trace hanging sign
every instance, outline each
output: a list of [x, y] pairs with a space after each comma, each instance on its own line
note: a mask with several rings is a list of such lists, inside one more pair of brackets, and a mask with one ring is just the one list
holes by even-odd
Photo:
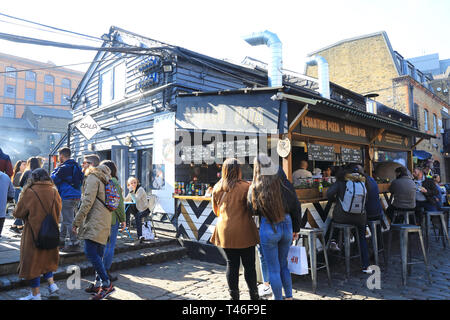
[[102, 129], [100, 127], [97, 123], [90, 115], [87, 115], [81, 120], [76, 124], [76, 128], [80, 131], [87, 140], [89, 140]]

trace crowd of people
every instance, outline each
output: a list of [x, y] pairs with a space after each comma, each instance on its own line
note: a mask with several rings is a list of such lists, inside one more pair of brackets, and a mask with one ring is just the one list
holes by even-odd
[[[0, 236], [4, 225], [7, 201], [14, 201], [16, 205], [13, 215], [16, 219], [10, 230], [21, 235], [19, 277], [30, 281], [31, 292], [23, 300], [40, 300], [40, 276], [48, 281], [47, 291], [52, 294], [59, 290], [53, 279], [53, 274], [58, 268], [59, 252], [79, 251], [83, 240], [84, 253], [95, 269], [95, 280], [85, 291], [91, 294], [94, 300], [104, 299], [115, 290], [112, 282], [118, 279], [110, 271], [119, 230], [131, 227], [130, 216], [134, 216], [138, 239], [142, 240], [142, 219], [150, 214], [146, 192], [136, 177], [130, 177], [127, 182], [128, 194], [124, 197], [117, 175], [117, 167], [111, 159], [100, 162], [98, 155], [85, 155], [81, 166], [73, 159], [69, 147], [58, 150], [59, 164], [50, 174], [43, 168], [43, 158], [32, 157], [26, 161], [20, 160], [13, 167], [8, 156], [0, 150]], [[287, 178], [282, 168], [275, 165], [267, 155], [259, 154], [254, 161], [252, 182], [243, 180], [241, 166], [237, 159], [230, 158], [223, 163], [220, 179], [213, 188], [211, 198], [213, 210], [218, 219], [210, 242], [223, 250], [227, 262], [226, 277], [231, 300], [240, 300], [239, 273], [241, 260], [244, 268], [244, 276], [251, 299], [256, 300], [269, 293], [277, 300], [292, 300], [292, 282], [287, 260], [289, 248], [298, 237], [301, 222], [301, 206], [293, 185]], [[366, 237], [367, 222], [371, 220], [383, 220], [384, 211], [379, 200], [379, 190], [376, 182], [359, 164], [350, 165], [324, 170], [323, 174], [335, 176], [336, 180], [328, 189], [326, 197], [335, 204], [332, 214], [332, 222], [355, 225], [358, 230], [363, 272], [368, 272], [369, 252]], [[446, 190], [440, 184], [440, 177], [427, 170], [416, 168], [411, 175], [406, 168], [400, 166], [395, 170], [396, 178], [388, 188], [394, 199], [385, 213], [392, 222], [394, 212], [400, 210], [416, 210], [416, 224], [427, 211], [439, 210], [448, 203]], [[44, 219], [50, 215], [59, 227], [59, 246], [49, 249], [38, 249], [36, 239]], [[346, 203], [349, 182], [362, 185], [363, 191], [362, 208], [356, 213]], [[120, 198], [113, 210], [107, 205], [107, 185], [112, 183]], [[307, 169], [307, 161], [294, 175], [294, 179], [312, 175]], [[262, 271], [263, 284], [258, 287], [255, 260], [259, 259]], [[330, 234], [331, 250], [341, 250], [335, 240], [335, 234]]]
[[[53, 273], [58, 269], [59, 252], [75, 252], [81, 250], [80, 240], [84, 242], [84, 253], [95, 269], [95, 281], [85, 291], [92, 294], [92, 300], [103, 299], [115, 290], [112, 282], [118, 278], [110, 273], [118, 233], [120, 229], [124, 229], [131, 213], [135, 216], [135, 221], [138, 228], [138, 238], [142, 239], [142, 219], [150, 213], [145, 207], [147, 194], [136, 178], [130, 177], [128, 185], [130, 193], [124, 198], [117, 175], [117, 167], [113, 161], [107, 160], [101, 162], [97, 154], [85, 155], [81, 166], [73, 159], [69, 148], [61, 148], [58, 152], [59, 165], [49, 174], [43, 167], [44, 159], [40, 157], [32, 157], [27, 160], [18, 160], [13, 168], [9, 156], [0, 151], [0, 239], [6, 215], [7, 202], [11, 201], [15, 203], [14, 215], [15, 220], [9, 230], [21, 236], [19, 272], [19, 277], [30, 281], [31, 293], [20, 300], [41, 300], [40, 281], [41, 276], [48, 281], [48, 291], [51, 296], [59, 290], [53, 279]], [[49, 249], [39, 249], [36, 240], [47, 214], [51, 215], [58, 226], [59, 245]], [[116, 208], [112, 210], [105, 205], [107, 194], [106, 187], [111, 181], [120, 199]], [[125, 199], [130, 202], [128, 213], [125, 210]]]

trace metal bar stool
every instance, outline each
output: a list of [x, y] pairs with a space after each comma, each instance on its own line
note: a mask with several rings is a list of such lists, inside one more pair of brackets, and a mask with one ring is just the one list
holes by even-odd
[[[350, 275], [350, 259], [359, 256], [360, 260], [360, 264], [362, 259], [360, 251], [359, 233], [357, 227], [353, 225], [336, 223], [332, 221], [330, 231], [330, 237], [326, 246], [327, 251], [328, 250], [334, 230], [335, 228], [339, 230], [340, 238], [343, 230], [344, 232], [344, 239], [345, 255], [346, 271], [346, 275], [348, 279]], [[358, 255], [352, 256], [349, 254], [351, 253], [350, 242], [351, 232], [353, 228], [356, 232], [356, 237], [355, 237], [358, 248]]]
[[446, 239], [449, 243], [449, 247], [450, 245], [450, 241], [448, 231], [446, 225], [445, 219], [445, 215], [443, 211], [427, 211], [425, 212], [426, 218], [425, 228], [426, 246], [427, 252], [429, 252], [429, 242], [430, 234], [429, 230], [431, 223], [432, 216], [433, 217], [438, 217], [439, 219], [440, 224], [439, 235], [435, 236], [438, 241], [441, 237], [444, 249], [446, 248]]
[[416, 222], [415, 209], [412, 209], [408, 210], [394, 210], [393, 216], [392, 223], [396, 223], [395, 222], [398, 217], [403, 217], [403, 223], [406, 224], [410, 224], [410, 217], [411, 215], [414, 219], [414, 224], [416, 224]]
[[[393, 231], [398, 231], [400, 235], [401, 262], [402, 266], [402, 282], [404, 286], [406, 286], [407, 280], [407, 275], [410, 274], [410, 265], [420, 263], [425, 263], [426, 270], [429, 282], [431, 284], [430, 274], [428, 268], [428, 262], [421, 230], [421, 227], [419, 226], [404, 224], [391, 224], [390, 227], [388, 243], [387, 254], [389, 259], [391, 249], [392, 235]], [[424, 261], [416, 262], [412, 262], [411, 252], [410, 251], [409, 258], [410, 262], [408, 262], [408, 251], [412, 248], [409, 247], [408, 238], [410, 233], [416, 233], [419, 235], [419, 239], [423, 255]], [[386, 270], [387, 272], [388, 263], [386, 265]]]
[[[368, 225], [370, 229], [371, 233], [372, 243], [375, 261], [375, 264], [379, 266], [379, 253], [383, 251], [384, 263], [385, 267], [387, 263], [387, 258], [384, 246], [383, 232], [382, 231], [381, 224], [381, 220], [374, 220], [372, 221], [368, 221]], [[380, 226], [380, 241], [382, 245], [382, 249], [379, 249], [378, 242], [378, 235], [377, 226]]]
[[[315, 228], [313, 229], [305, 228], [301, 228], [299, 232], [299, 236], [303, 239], [307, 239], [306, 243], [306, 247], [309, 253], [310, 261], [310, 265], [309, 269], [311, 272], [312, 285], [312, 289], [315, 294], [317, 285], [317, 270], [319, 269], [326, 268], [328, 278], [329, 286], [332, 286], [328, 259], [325, 241], [323, 230]], [[326, 263], [318, 267], [317, 264], [317, 253], [316, 242], [318, 238], [321, 243], [323, 248], [325, 262]]]
[[448, 206], [443, 206], [442, 205], [441, 210], [444, 211], [446, 218], [447, 226], [447, 230], [450, 230], [450, 207]]

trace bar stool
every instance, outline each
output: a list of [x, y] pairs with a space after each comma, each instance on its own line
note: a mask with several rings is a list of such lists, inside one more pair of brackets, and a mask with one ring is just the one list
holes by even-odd
[[393, 216], [392, 223], [395, 223], [397, 217], [403, 217], [404, 224], [410, 224], [410, 220], [409, 218], [411, 215], [414, 219], [414, 224], [416, 224], [416, 222], [415, 209], [412, 209], [408, 210], [394, 210]]
[[[330, 236], [326, 248], [328, 251], [331, 240], [333, 233], [333, 231], [335, 228], [339, 230], [339, 239], [341, 244], [342, 235], [342, 231], [344, 231], [344, 242], [345, 252], [346, 274], [348, 279], [350, 275], [350, 259], [359, 256], [360, 260], [360, 264], [362, 259], [360, 251], [359, 233], [357, 227], [353, 225], [336, 223], [332, 221], [331, 223]], [[356, 236], [355, 238], [357, 243], [358, 249], [358, 255], [350, 256], [351, 251], [350, 244], [350, 238], [352, 229], [356, 230]]]
[[[375, 260], [375, 264], [379, 266], [379, 253], [383, 251], [384, 263], [385, 267], [387, 263], [386, 264], [387, 259], [385, 250], [384, 245], [383, 233], [381, 229], [381, 220], [371, 220], [373, 221], [368, 221], [368, 225], [370, 229], [371, 233], [372, 243]], [[381, 250], [380, 248], [379, 250], [378, 246], [377, 226], [380, 226], [380, 238], [382, 246]]]
[[449, 243], [450, 246], [450, 241], [445, 221], [445, 215], [443, 211], [427, 211], [425, 212], [426, 216], [425, 233], [426, 240], [426, 244], [427, 252], [429, 252], [429, 240], [430, 234], [429, 230], [431, 223], [431, 218], [434, 217], [438, 217], [440, 222], [440, 226], [439, 235], [434, 237], [436, 237], [438, 241], [440, 237], [441, 238], [442, 238], [443, 247], [446, 248], [446, 238]]
[[[390, 227], [387, 252], [388, 259], [390, 254], [392, 238], [392, 234], [394, 231], [398, 231], [400, 235], [401, 262], [402, 266], [402, 282], [405, 287], [406, 285], [408, 272], [409, 274], [411, 270], [409, 266], [413, 264], [422, 263], [424, 262], [412, 262], [411, 253], [409, 255], [409, 259], [411, 262], [408, 262], [408, 251], [411, 251], [408, 242], [408, 238], [410, 233], [417, 233], [419, 236], [420, 243], [429, 282], [430, 284], [431, 282], [430, 276], [428, 268], [428, 262], [425, 249], [420, 226], [404, 224], [391, 224]], [[388, 265], [388, 260], [386, 266], [386, 272]]]
[[447, 229], [450, 230], [450, 207], [448, 206], [443, 206], [441, 207], [442, 211], [444, 211], [446, 217], [447, 225]]
[[[332, 286], [331, 280], [331, 276], [329, 266], [327, 252], [325, 244], [324, 232], [320, 229], [315, 228], [313, 229], [305, 228], [301, 228], [299, 232], [299, 236], [303, 239], [307, 239], [306, 243], [306, 247], [309, 252], [310, 262], [310, 267], [308, 268], [311, 272], [312, 285], [312, 289], [315, 294], [317, 286], [317, 270], [319, 269], [326, 268], [328, 278], [329, 286]], [[318, 238], [321, 243], [323, 248], [325, 263], [319, 267], [317, 266], [316, 247], [316, 242]]]

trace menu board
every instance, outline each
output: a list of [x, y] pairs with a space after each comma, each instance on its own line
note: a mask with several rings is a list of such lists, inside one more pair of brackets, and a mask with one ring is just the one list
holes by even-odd
[[361, 149], [356, 149], [341, 147], [341, 158], [343, 162], [350, 163], [362, 163], [362, 154]]
[[313, 161], [323, 161], [334, 162], [335, 160], [335, 153], [334, 146], [319, 145], [313, 144], [309, 144], [308, 147], [308, 160]]
[[238, 158], [250, 156], [251, 157], [257, 155], [257, 139], [250, 139], [248, 140], [244, 140], [217, 142], [216, 144], [189, 146], [183, 146], [181, 149], [183, 162], [186, 163], [193, 161], [197, 161], [224, 160], [225, 158], [234, 157]]

